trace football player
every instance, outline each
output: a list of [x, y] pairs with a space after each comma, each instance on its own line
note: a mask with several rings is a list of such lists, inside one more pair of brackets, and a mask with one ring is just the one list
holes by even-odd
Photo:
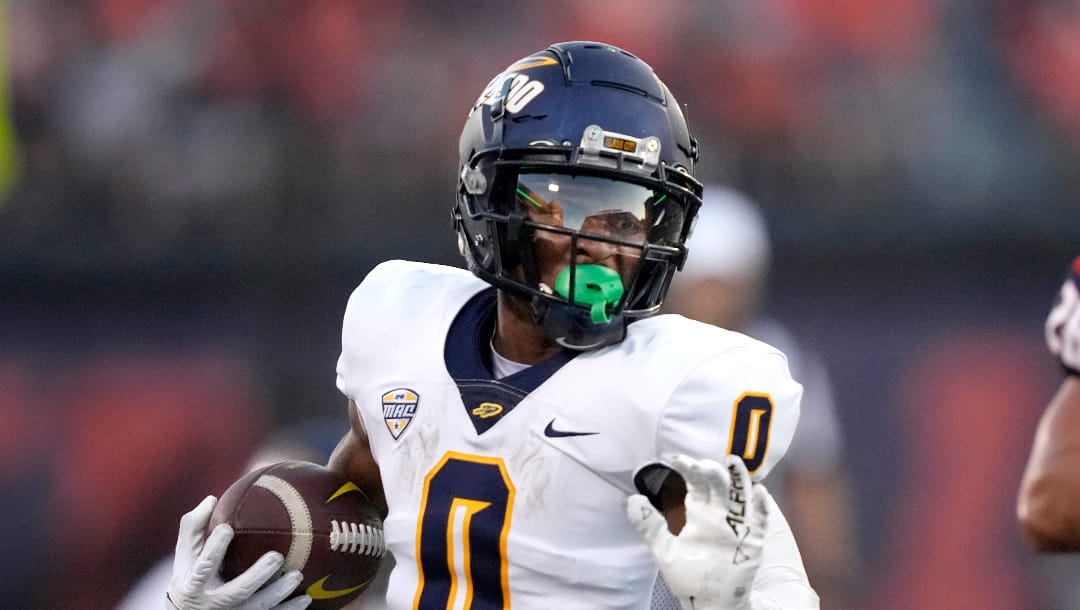
[[[356, 288], [345, 310], [336, 386], [348, 397], [351, 426], [328, 463], [366, 490], [385, 509], [385, 539], [395, 561], [384, 602], [389, 608], [647, 608], [658, 568], [686, 609], [818, 608], [790, 528], [760, 481], [784, 454], [796, 428], [802, 387], [791, 378], [784, 353], [746, 336], [657, 311], [687, 252], [684, 243], [701, 202], [702, 186], [693, 174], [698, 149], [677, 102], [647, 64], [624, 50], [588, 41], [555, 44], [514, 63], [491, 81], [470, 111], [461, 137], [458, 191], [452, 217], [468, 270], [403, 261], [381, 263]], [[169, 602], [181, 610], [273, 607], [299, 578], [290, 572], [258, 590], [280, 564], [276, 555], [230, 583], [205, 583], [230, 535], [215, 528], [204, 548], [199, 527], [208, 508], [204, 505], [185, 518], [180, 537], [188, 563], [177, 562]], [[248, 593], [219, 603], [215, 586]]]
[[1060, 361], [1067, 375], [1041, 417], [1018, 495], [1017, 514], [1022, 531], [1031, 547], [1041, 551], [1080, 551], [1080, 256], [1073, 261], [1068, 277], [1061, 287], [1058, 300], [1045, 321], [1045, 337], [1049, 350]]

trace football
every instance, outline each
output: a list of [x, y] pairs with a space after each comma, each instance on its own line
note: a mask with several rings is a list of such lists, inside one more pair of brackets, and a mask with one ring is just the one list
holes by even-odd
[[284, 570], [299, 570], [304, 577], [293, 596], [306, 593], [312, 597], [311, 610], [338, 610], [363, 593], [376, 574], [385, 551], [381, 518], [375, 506], [357, 486], [325, 467], [305, 461], [285, 461], [251, 471], [232, 484], [219, 499], [212, 514], [208, 531], [222, 523], [231, 524], [234, 534], [219, 572], [226, 581], [238, 576], [265, 553], [272, 550], [280, 552], [285, 558]]

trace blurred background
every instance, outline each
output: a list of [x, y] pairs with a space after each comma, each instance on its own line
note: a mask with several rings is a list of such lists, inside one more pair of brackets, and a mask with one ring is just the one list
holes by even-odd
[[829, 367], [855, 507], [850, 516], [859, 558], [846, 592], [856, 608], [1076, 608], [1074, 559], [1037, 557], [1022, 546], [1014, 523], [1014, 496], [1038, 415], [1061, 377], [1042, 345], [1042, 322], [1072, 256], [1080, 252], [1080, 3], [1051, 0], [777, 0], [680, 1], [158, 0], [3, 0], [3, 77], [0, 81], [0, 521], [0, 599], [11, 608], [110, 608], [174, 542], [178, 518], [208, 493], [220, 494], [270, 432], [314, 419], [336, 418], [346, 430], [345, 400], [334, 387], [341, 318], [349, 292], [380, 260], [406, 258], [460, 265], [450, 223], [460, 129], [468, 109], [491, 77], [518, 58], [559, 40], [600, 40], [625, 48], [651, 64], [683, 103], [702, 150], [699, 178], [739, 189], [762, 205], [774, 245], [765, 308], [820, 354]]

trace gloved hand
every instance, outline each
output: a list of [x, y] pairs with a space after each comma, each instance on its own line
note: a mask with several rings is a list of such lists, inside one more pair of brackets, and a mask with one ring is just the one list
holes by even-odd
[[685, 501], [686, 524], [677, 537], [670, 533], [664, 516], [653, 507], [644, 495], [633, 495], [628, 498], [627, 513], [630, 520], [646, 539], [653, 552], [662, 574], [670, 589], [688, 610], [737, 610], [750, 608], [750, 593], [755, 574], [762, 561], [767, 517], [766, 500], [768, 494], [763, 485], [753, 486], [748, 471], [740, 458], [729, 455], [722, 464], [707, 459], [696, 460], [680, 454], [663, 460], [684, 478], [687, 489]]
[[1071, 374], [1080, 375], [1080, 256], [1073, 261], [1069, 275], [1062, 285], [1057, 302], [1050, 312], [1045, 323], [1045, 336], [1048, 348]]
[[299, 571], [288, 572], [262, 587], [280, 570], [285, 558], [278, 552], [268, 552], [243, 573], [226, 583], [219, 575], [220, 566], [233, 535], [232, 527], [224, 523], [214, 528], [209, 537], [203, 536], [217, 499], [209, 495], [196, 508], [182, 516], [174, 559], [172, 578], [166, 598], [165, 610], [303, 610], [312, 602], [307, 594], [281, 603], [301, 582], [302, 576]]

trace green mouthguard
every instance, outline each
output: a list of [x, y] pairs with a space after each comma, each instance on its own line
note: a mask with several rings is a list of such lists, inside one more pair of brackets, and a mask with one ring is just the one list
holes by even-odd
[[[574, 293], [574, 301], [589, 306], [591, 319], [594, 324], [606, 323], [611, 320], [607, 310], [616, 306], [623, 295], [624, 287], [617, 271], [601, 265], [591, 264], [576, 265]], [[556, 293], [568, 299], [570, 298], [570, 288], [571, 266], [567, 266], [557, 276], [554, 289]]]

